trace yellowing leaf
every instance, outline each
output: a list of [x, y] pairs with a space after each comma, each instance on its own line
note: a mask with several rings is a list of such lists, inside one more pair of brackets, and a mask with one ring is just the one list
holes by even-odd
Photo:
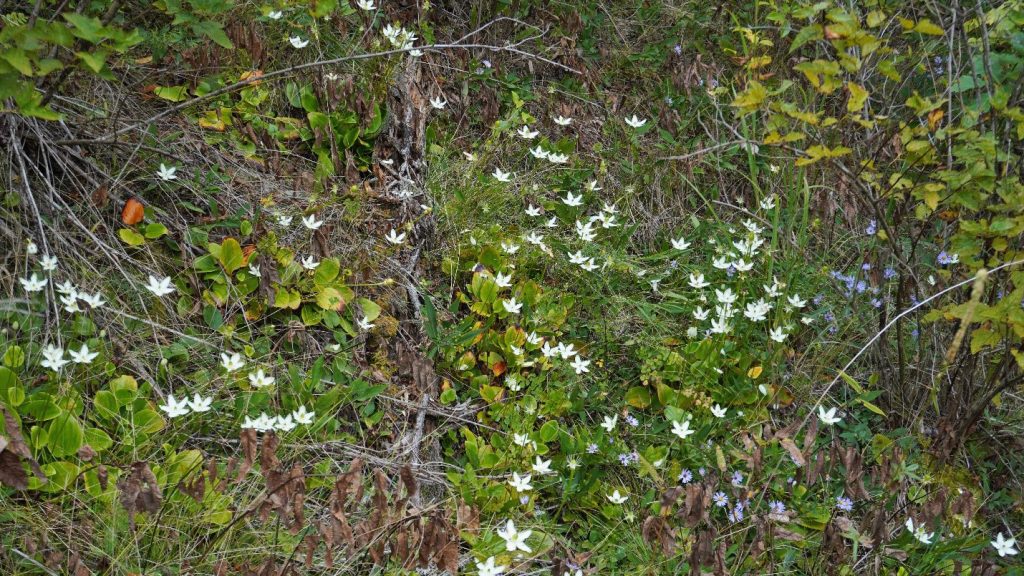
[[847, 88], [850, 93], [850, 96], [847, 103], [847, 110], [850, 112], [857, 112], [861, 110], [867, 100], [869, 93], [861, 86], [853, 82], [847, 82]]
[[944, 35], [944, 30], [934, 23], [927, 19], [923, 19], [916, 24], [913, 28], [912, 31], [928, 35], [936, 35], [940, 36]]
[[739, 94], [734, 100], [731, 105], [739, 109], [743, 114], [747, 114], [756, 110], [763, 102], [767, 96], [768, 92], [765, 86], [753, 79], [747, 89]]
[[761, 375], [763, 371], [763, 367], [759, 365], [750, 368], [747, 373], [747, 376], [753, 379], [757, 379]]

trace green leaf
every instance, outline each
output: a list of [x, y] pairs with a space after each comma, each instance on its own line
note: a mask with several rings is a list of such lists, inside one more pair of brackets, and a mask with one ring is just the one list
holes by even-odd
[[648, 388], [637, 386], [631, 388], [626, 392], [625, 399], [626, 403], [636, 408], [641, 409], [646, 408], [651, 405], [652, 398]]
[[65, 412], [53, 420], [48, 428], [49, 439], [48, 446], [51, 453], [58, 458], [74, 455], [84, 443], [84, 432], [77, 418], [69, 412]]
[[[2, 359], [3, 366], [14, 369], [20, 368], [25, 363], [25, 354], [22, 348], [16, 345], [13, 345], [5, 350]], [[2, 384], [3, 377], [0, 377], [0, 384]]]
[[77, 13], [69, 12], [62, 15], [73, 27], [73, 33], [75, 36], [93, 44], [99, 43], [107, 37], [104, 26], [98, 17], [88, 17]]
[[31, 61], [24, 51], [18, 49], [10, 48], [0, 53], [0, 57], [22, 74], [26, 76], [33, 76], [33, 71]]
[[314, 271], [314, 284], [319, 287], [325, 287], [337, 278], [340, 271], [340, 264], [337, 258], [324, 258]]
[[819, 40], [823, 38], [823, 27], [819, 24], [813, 24], [804, 27], [798, 32], [790, 46], [789, 52], [792, 53], [808, 42], [814, 40]]
[[364, 316], [368, 322], [372, 322], [379, 317], [382, 308], [374, 302], [366, 298], [359, 298], [357, 301], [363, 312]]
[[167, 229], [166, 226], [160, 223], [150, 223], [145, 226], [144, 233], [145, 238], [150, 239], [156, 239], [161, 237], [167, 233]]
[[883, 417], [887, 417], [886, 413], [880, 408], [876, 405], [862, 398], [856, 399], [866, 408], [870, 411]]
[[206, 36], [214, 42], [224, 48], [233, 50], [234, 46], [224, 31], [222, 24], [211, 20], [204, 20], [193, 24], [192, 29], [195, 34]]
[[104, 68], [106, 64], [107, 53], [103, 51], [97, 51], [95, 52], [76, 52], [76, 55], [86, 66], [90, 70], [94, 73], [99, 74]]
[[233, 238], [226, 238], [220, 246], [219, 255], [217, 255], [218, 260], [224, 268], [229, 275], [242, 266], [244, 260], [244, 256], [239, 242]]
[[145, 243], [145, 238], [135, 230], [128, 228], [123, 228], [118, 231], [118, 234], [122, 241], [131, 246], [138, 246]]
[[159, 98], [173, 102], [180, 102], [188, 99], [187, 86], [157, 86], [154, 90], [154, 94]]
[[332, 287], [325, 287], [317, 294], [316, 301], [319, 306], [325, 310], [330, 310], [341, 311], [344, 307], [346, 302], [340, 291], [336, 288]]

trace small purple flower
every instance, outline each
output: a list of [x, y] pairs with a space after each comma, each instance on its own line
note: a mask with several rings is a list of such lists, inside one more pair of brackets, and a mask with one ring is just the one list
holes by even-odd
[[729, 278], [733, 277], [736, 273], [736, 269], [731, 263], [730, 266], [726, 269], [726, 273]]
[[824, 294], [819, 293], [813, 298], [813, 302], [815, 306], [820, 306], [820, 305], [824, 298]]
[[868, 225], [866, 229], [865, 228], [865, 233], [869, 235], [873, 235], [877, 233], [877, 224], [876, 220], [870, 220]]
[[877, 298], [873, 298], [871, 301], [871, 305], [875, 308], [881, 308], [883, 302], [881, 299]]
[[681, 45], [677, 44], [673, 48], [674, 53], [677, 55], [681, 55], [682, 53], [682, 49]]
[[625, 417], [625, 421], [632, 427], [636, 427], [639, 423], [637, 419], [631, 414], [630, 414]]
[[590, 454], [595, 454], [599, 452], [599, 448], [597, 444], [595, 443], [590, 443], [587, 448], [587, 452]]
[[741, 472], [737, 470], [732, 474], [731, 481], [732, 485], [737, 486], [737, 487], [742, 486], [743, 480], [744, 478]]
[[890, 267], [885, 267], [883, 275], [884, 279], [889, 280], [895, 278], [897, 274], [894, 268]]
[[868, 287], [866, 281], [862, 280], [856, 283], [856, 289], [858, 293], [863, 293]]
[[915, 328], [915, 329], [912, 330], [911, 333], [912, 338], [916, 339], [919, 338], [919, 330]]
[[871, 264], [867, 262], [866, 262], [862, 264], [861, 269], [864, 271], [869, 271], [871, 268]]
[[769, 502], [770, 513], [778, 515], [784, 514], [786, 512], [786, 508], [785, 504], [780, 501], [777, 500]]
[[741, 505], [737, 503], [736, 507], [727, 514], [728, 519], [732, 522], [738, 522], [743, 520], [744, 516], [743, 509]]
[[716, 506], [720, 507], [724, 507], [728, 505], [729, 499], [727, 495], [723, 492], [719, 491], [713, 495], [712, 499]]
[[704, 467], [700, 467], [698, 470], [699, 475], [703, 478], [706, 474], [706, 470]]
[[853, 507], [853, 501], [849, 498], [844, 496], [840, 496], [836, 498], [836, 508], [842, 511], [848, 512], [852, 511]]
[[520, 504], [524, 505], [528, 503], [530, 499], [529, 496], [525, 495], [521, 495], [519, 498]]
[[692, 472], [688, 469], [683, 469], [678, 476], [679, 482], [686, 484], [692, 481], [693, 477]]
[[835, 315], [830, 311], [826, 311], [823, 316], [823, 319], [827, 322], [833, 322], [835, 319]]
[[959, 263], [959, 255], [955, 253], [950, 254], [945, 251], [941, 251], [937, 257], [937, 263], [941, 265], [950, 265]]
[[483, 61], [482, 59], [482, 63], [486, 68], [490, 69], [492, 67], [492, 63], [489, 60], [485, 59]]

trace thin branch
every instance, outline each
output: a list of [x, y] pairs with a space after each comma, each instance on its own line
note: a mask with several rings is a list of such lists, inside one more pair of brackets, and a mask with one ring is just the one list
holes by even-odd
[[214, 99], [222, 95], [239, 90], [251, 84], [291, 75], [302, 70], [330, 66], [352, 61], [357, 61], [418, 51], [440, 52], [446, 50], [466, 50], [479, 49], [497, 52], [509, 52], [546, 63], [575, 74], [580, 74], [580, 72], [568, 66], [517, 48], [522, 42], [512, 45], [500, 46], [484, 44], [438, 44], [418, 47], [402, 48], [378, 52], [366, 53], [305, 63], [267, 73], [260, 76], [253, 76], [227, 86], [214, 90], [209, 93], [172, 106], [146, 119], [111, 132], [97, 139], [101, 141], [113, 141], [118, 137], [152, 123], [177, 112]]

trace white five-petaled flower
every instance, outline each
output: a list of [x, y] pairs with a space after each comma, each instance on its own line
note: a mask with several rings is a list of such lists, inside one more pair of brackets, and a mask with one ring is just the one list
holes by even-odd
[[390, 243], [396, 245], [402, 244], [406, 238], [406, 232], [398, 233], [395, 229], [391, 229], [387, 236], [384, 238]]
[[368, 331], [376, 326], [371, 322], [364, 316], [359, 319], [357, 323], [360, 329]]
[[564, 117], [560, 115], [553, 118], [554, 122], [558, 125], [562, 126], [566, 126], [570, 125], [573, 120], [574, 119], [570, 118]]
[[690, 428], [690, 419], [683, 422], [673, 421], [672, 426], [672, 433], [681, 439], [685, 439], [689, 436], [696, 432]]
[[675, 239], [671, 239], [671, 243], [674, 249], [679, 250], [685, 250], [692, 244], [682, 237]]
[[553, 152], [548, 152], [547, 157], [548, 161], [555, 164], [564, 164], [568, 162], [569, 158], [568, 154], [564, 154]]
[[836, 416], [837, 410], [835, 407], [825, 410], [824, 406], [818, 406], [818, 417], [821, 422], [827, 425], [833, 425], [839, 423], [843, 418]]
[[477, 562], [475, 563], [479, 576], [502, 576], [509, 566], [505, 565], [496, 565], [495, 556], [490, 556], [484, 563]]
[[525, 210], [526, 215], [532, 217], [537, 217], [541, 215], [541, 211], [540, 208], [530, 204]]
[[266, 374], [262, 368], [260, 368], [254, 373], [249, 373], [248, 378], [251, 385], [256, 388], [260, 388], [269, 386], [273, 384], [275, 380], [275, 378]]
[[463, 151], [463, 154], [466, 159], [471, 162], [475, 162], [478, 158], [476, 154], [474, 153]]
[[573, 369], [577, 375], [582, 374], [589, 371], [588, 367], [591, 362], [587, 360], [584, 360], [582, 356], [577, 356], [570, 364]]
[[544, 150], [540, 145], [536, 146], [536, 147], [529, 150], [532, 156], [538, 159], [546, 159], [550, 153]]
[[510, 173], [503, 172], [500, 168], [496, 167], [491, 175], [500, 182], [506, 183], [510, 181], [512, 174]]
[[716, 403], [711, 409], [712, 414], [717, 418], [724, 418], [727, 412], [727, 408], [723, 407]]
[[166, 413], [170, 419], [186, 415], [190, 412], [187, 398], [179, 401], [172, 394], [167, 397], [165, 404], [159, 406], [159, 409]]
[[524, 447], [529, 446], [532, 442], [528, 434], [513, 433], [513, 441], [517, 446]]
[[161, 163], [157, 172], [159, 178], [164, 181], [168, 181], [176, 179], [176, 175], [177, 167], [169, 167], [162, 163]]
[[322, 226], [323, 222], [322, 220], [317, 220], [316, 214], [311, 214], [302, 218], [302, 222], [305, 227], [311, 230], [317, 230]]
[[521, 312], [522, 307], [523, 303], [519, 302], [513, 297], [513, 298], [503, 300], [502, 303], [504, 309], [509, 313], [513, 314], [517, 314]]
[[790, 306], [797, 309], [802, 308], [806, 305], [806, 301], [800, 298], [799, 294], [795, 294], [788, 297], [787, 300]]
[[783, 327], [780, 326], [769, 330], [769, 335], [772, 340], [776, 342], [780, 343], [784, 342], [788, 335], [784, 331]]
[[619, 490], [615, 489], [612, 494], [606, 496], [608, 500], [614, 504], [622, 504], [628, 500], [628, 496], [622, 495]]
[[562, 198], [562, 202], [566, 205], [572, 207], [576, 207], [582, 205], [583, 198], [582, 194], [577, 196], [572, 194], [571, 192], [567, 192], [566, 197]]
[[532, 478], [530, 474], [526, 474], [521, 476], [517, 473], [513, 472], [513, 478], [508, 481], [509, 485], [515, 489], [518, 494], [532, 489], [530, 482]]
[[83, 343], [80, 349], [77, 351], [69, 349], [69, 354], [73, 362], [79, 364], [89, 364], [97, 357], [99, 353], [90, 351], [86, 343]]
[[203, 397], [196, 393], [191, 400], [187, 400], [187, 404], [190, 410], [197, 413], [206, 412], [210, 410], [213, 400], [212, 396], [208, 397]]
[[39, 278], [38, 274], [34, 273], [28, 278], [19, 278], [19, 281], [27, 293], [28, 292], [41, 292], [48, 282], [48, 278]]
[[506, 275], [500, 272], [495, 276], [494, 280], [498, 287], [503, 288], [511, 286], [512, 274]]
[[276, 418], [268, 416], [266, 413], [261, 413], [259, 417], [254, 420], [247, 416], [246, 416], [242, 425], [240, 426], [244, 429], [253, 429], [258, 432], [265, 432], [273, 429], [276, 421]]
[[293, 419], [291, 415], [287, 415], [283, 416], [278, 415], [275, 419], [274, 424], [274, 429], [278, 431], [285, 432], [289, 431], [295, 428], [296, 424]]
[[647, 123], [647, 119], [640, 119], [634, 114], [633, 116], [625, 119], [626, 124], [635, 129], [638, 129], [642, 127]]
[[519, 250], [520, 246], [516, 244], [501, 242], [502, 250], [509, 254], [515, 254]]
[[82, 292], [77, 294], [77, 297], [82, 300], [92, 309], [97, 309], [107, 304], [101, 292], [92, 293], [92, 294]]
[[522, 126], [517, 132], [519, 136], [525, 139], [530, 140], [535, 138], [539, 133], [539, 131], [531, 131], [528, 126]]
[[59, 372], [61, 368], [69, 362], [68, 360], [64, 359], [64, 350], [58, 346], [51, 345], [47, 345], [42, 352], [44, 359], [40, 364], [42, 367], [50, 369], [56, 372]]
[[744, 312], [744, 316], [754, 322], [759, 322], [765, 320], [767, 314], [771, 308], [771, 304], [767, 303], [764, 299], [759, 299], [757, 302], [747, 303]]
[[55, 289], [58, 293], [66, 295], [77, 295], [77, 289], [74, 284], [69, 281], [64, 281], [63, 283], [56, 285]]
[[695, 273], [691, 273], [689, 277], [689, 284], [692, 288], [697, 289], [701, 289], [710, 285], [710, 283], [706, 281], [704, 275], [699, 272]]
[[57, 269], [58, 261], [56, 257], [51, 255], [44, 255], [40, 260], [40, 265], [43, 270], [47, 272], [51, 272]]
[[512, 520], [509, 519], [504, 527], [497, 530], [498, 535], [506, 542], [506, 551], [513, 552], [520, 550], [531, 554], [532, 550], [526, 543], [527, 538], [532, 534], [532, 530], [525, 530], [521, 531], [517, 530]]
[[716, 298], [718, 302], [724, 305], [728, 305], [734, 303], [738, 297], [731, 290], [731, 288], [727, 288], [723, 291], [719, 291], [718, 289], [715, 289]]
[[240, 369], [244, 366], [244, 362], [240, 353], [231, 353], [230, 357], [227, 353], [221, 353], [221, 366], [229, 373]]
[[304, 406], [301, 406], [290, 414], [295, 421], [295, 422], [301, 425], [310, 425], [314, 420], [315, 416], [315, 412], [308, 412]]
[[618, 418], [617, 414], [611, 417], [605, 416], [601, 425], [608, 433], [612, 432], [616, 426]]
[[303, 40], [300, 36], [289, 37], [289, 42], [294, 48], [299, 49], [306, 47], [309, 43], [309, 40]]
[[161, 297], [172, 293], [176, 290], [171, 284], [171, 277], [165, 277], [162, 279], [158, 279], [152, 275], [149, 275], [146, 288], [157, 297]]
[[439, 96], [437, 97], [431, 98], [430, 103], [433, 108], [439, 110], [446, 108], [447, 102], [443, 97]]
[[274, 10], [269, 12], [268, 11], [267, 17], [273, 20], [277, 20], [281, 18], [283, 16], [283, 12], [279, 10]]
[[540, 456], [536, 456], [535, 461], [532, 467], [533, 472], [543, 475], [552, 473], [551, 464], [551, 460], [543, 460]]
[[303, 258], [301, 262], [303, 268], [307, 270], [314, 270], [318, 267], [320, 263], [314, 257], [310, 255]]
[[1012, 535], [1008, 538], [1005, 539], [1001, 531], [997, 536], [995, 540], [990, 541], [990, 543], [995, 549], [1000, 557], [1017, 555], [1019, 551], [1015, 549], [1015, 539]]
[[283, 227], [287, 227], [291, 225], [293, 218], [292, 216], [280, 215], [277, 218], [278, 224]]
[[365, 11], [371, 11], [377, 8], [373, 0], [357, 0], [357, 6], [361, 9]]
[[919, 541], [924, 544], [931, 544], [935, 534], [934, 532], [926, 532], [925, 526], [921, 525], [915, 526], [912, 518], [907, 518], [905, 525], [908, 531]]

